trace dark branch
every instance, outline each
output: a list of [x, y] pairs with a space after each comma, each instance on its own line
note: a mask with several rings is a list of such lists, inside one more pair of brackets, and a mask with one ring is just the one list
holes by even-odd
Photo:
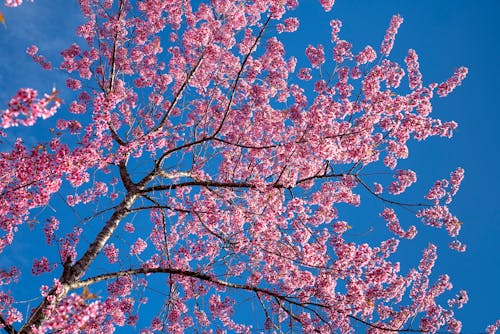
[[[167, 184], [157, 185], [140, 190], [140, 193], [146, 193], [154, 191], [172, 190], [183, 187], [196, 186], [208, 187], [229, 188], [238, 188], [257, 189], [257, 186], [255, 184], [248, 182], [226, 182], [207, 180], [192, 180], [194, 181], [189, 181], [171, 184]], [[341, 173], [339, 174], [328, 174], [311, 176], [297, 181], [296, 184], [299, 184], [316, 179], [330, 178], [341, 177], [345, 175]], [[268, 186], [272, 188], [283, 189], [288, 189], [289, 187], [279, 183], [270, 183]]]
[[[325, 309], [332, 309], [328, 305], [317, 303], [296, 301], [292, 297], [283, 295], [274, 291], [246, 284], [239, 284], [221, 280], [214, 276], [199, 272], [172, 268], [139, 268], [110, 273], [100, 275], [77, 282], [69, 285], [69, 289], [76, 289], [80, 288], [103, 281], [120, 277], [135, 275], [160, 273], [172, 275], [178, 275], [190, 277], [228, 288], [235, 289], [244, 290], [266, 295], [271, 297], [278, 301], [279, 305], [283, 308], [282, 301], [313, 312], [322, 321], [328, 324], [328, 321], [321, 316], [312, 307], [319, 307]], [[410, 328], [406, 329], [393, 329], [384, 327], [379, 325], [373, 324], [353, 315], [346, 314], [344, 315], [354, 320], [376, 329], [392, 332], [408, 332], [421, 333], [425, 331]], [[334, 311], [341, 312], [339, 309]], [[300, 322], [297, 318], [296, 320]]]
[[6, 333], [11, 334], [16, 334], [18, 333], [12, 325], [8, 324], [1, 314], [0, 315], [0, 324], [2, 328]]
[[355, 177], [358, 182], [369, 192], [374, 196], [383, 201], [390, 204], [397, 205], [403, 207], [429, 207], [433, 205], [422, 203], [406, 203], [390, 200], [383, 197], [376, 193], [362, 180], [361, 179], [357, 174]]
[[243, 72], [245, 66], [250, 56], [254, 51], [258, 42], [259, 42], [271, 18], [271, 15], [269, 15], [266, 21], [263, 25], [260, 31], [248, 53], [246, 55], [241, 65], [234, 82], [231, 90], [231, 94], [222, 120], [218, 127], [212, 136], [215, 137], [221, 130], [230, 111], [238, 83], [240, 79]]

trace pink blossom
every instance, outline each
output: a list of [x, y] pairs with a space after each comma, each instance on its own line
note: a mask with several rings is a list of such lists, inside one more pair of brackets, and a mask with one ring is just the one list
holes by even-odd
[[342, 26], [342, 22], [339, 20], [332, 20], [330, 21], [331, 31], [331, 41], [333, 42], [337, 42], [338, 40], [338, 35]]
[[351, 228], [348, 224], [347, 222], [343, 221], [338, 221], [334, 223], [334, 232], [338, 234], [342, 234], [346, 231]]
[[320, 0], [320, 2], [326, 12], [329, 12], [332, 8], [335, 2], [335, 0]]
[[408, 230], [404, 231], [400, 225], [399, 221], [396, 215], [394, 210], [389, 208], [385, 208], [381, 215], [387, 222], [387, 226], [390, 231], [402, 238], [412, 239], [417, 235], [417, 231], [415, 226], [410, 226]]
[[147, 243], [141, 238], [138, 238], [134, 244], [130, 247], [130, 255], [138, 255], [142, 253], [146, 248], [147, 247]]
[[485, 331], [488, 334], [495, 334], [496, 332], [500, 327], [500, 319], [493, 324], [492, 325], [488, 325]]
[[351, 78], [356, 79], [358, 79], [362, 77], [363, 73], [359, 67], [360, 66], [355, 66], [351, 68]]
[[395, 37], [397, 33], [399, 28], [403, 21], [402, 17], [398, 15], [394, 15], [391, 20], [389, 28], [387, 30], [380, 48], [380, 53], [386, 56], [388, 56], [390, 53], [393, 47], [395, 39]]
[[455, 71], [452, 77], [451, 77], [446, 81], [440, 84], [437, 88], [437, 93], [440, 97], [444, 97], [446, 96], [453, 91], [456, 87], [461, 85], [461, 83], [467, 75], [468, 71], [469, 70], [465, 67], [461, 67], [456, 70]]
[[393, 156], [395, 155], [389, 154], [383, 160], [384, 164], [391, 169], [393, 169], [395, 168], [397, 164], [397, 159]]
[[311, 69], [309, 68], [301, 68], [299, 71], [299, 73], [297, 75], [299, 79], [303, 80], [308, 81], [312, 79], [311, 73]]
[[8, 270], [4, 269], [0, 272], [0, 286], [3, 285], [7, 285], [13, 282], [17, 282], [21, 273], [20, 272], [16, 267], [10, 267]]
[[29, 88], [25, 88], [19, 90], [15, 96], [9, 101], [7, 110], [0, 111], [0, 127], [7, 128], [20, 125], [31, 126], [35, 124], [37, 118], [45, 119], [55, 114], [60, 105], [60, 101], [57, 97], [56, 92], [53, 92], [51, 96], [46, 94], [43, 98], [37, 98], [38, 92]]
[[455, 171], [450, 174], [451, 194], [453, 196], [456, 194], [464, 177], [464, 172], [463, 168], [458, 167]]
[[133, 224], [129, 222], [127, 222], [124, 227], [124, 230], [130, 233], [133, 233], [135, 230], [135, 228]]
[[448, 305], [451, 307], [456, 307], [459, 309], [463, 307], [469, 300], [468, 296], [466, 291], [460, 289], [459, 294], [456, 295], [455, 298], [448, 300]]
[[424, 251], [423, 257], [418, 267], [422, 274], [428, 276], [431, 272], [437, 258], [436, 246], [432, 244], [429, 244], [427, 248]]
[[51, 70], [52, 66], [50, 62], [44, 56], [36, 54], [38, 53], [38, 49], [36, 46], [32, 45], [33, 46], [28, 47], [26, 51], [26, 52], [32, 59], [46, 70]]
[[439, 201], [447, 195], [447, 191], [446, 189], [449, 185], [448, 181], [444, 180], [439, 180], [441, 181], [436, 181], [432, 188], [429, 191], [425, 197], [426, 198], [430, 200], [433, 200], [436, 205], [440, 202]]
[[79, 241], [79, 237], [83, 230], [75, 227], [72, 232], [66, 234], [65, 238], [60, 238], [59, 243], [59, 250], [60, 258], [63, 259], [64, 263], [68, 262], [70, 263], [75, 260], [77, 256], [76, 247]]
[[55, 231], [59, 229], [59, 221], [54, 217], [50, 217], [47, 221], [44, 227], [44, 231], [46, 239], [47, 244], [51, 244], [56, 240]]
[[54, 264], [49, 264], [47, 257], [43, 257], [39, 259], [41, 260], [36, 259], [34, 260], [33, 265], [31, 271], [33, 275], [38, 276], [42, 274], [48, 272], [50, 272], [58, 265]]
[[306, 48], [306, 55], [308, 58], [313, 68], [317, 68], [325, 62], [325, 60], [324, 49], [322, 45], [318, 45], [318, 47], [317, 48], [310, 45]]
[[18, 6], [22, 4], [23, 0], [5, 0], [5, 5], [9, 7], [14, 7]]
[[417, 217], [421, 218], [424, 223], [431, 226], [437, 227], [441, 227], [444, 225], [447, 231], [450, 236], [455, 237], [459, 234], [462, 225], [461, 221], [450, 212], [447, 206], [435, 205], [435, 206], [427, 208], [422, 209], [417, 213]]
[[69, 111], [75, 114], [81, 114], [85, 112], [86, 110], [86, 109], [85, 105], [80, 104], [75, 101], [74, 101], [70, 104]]
[[377, 56], [375, 50], [370, 46], [366, 46], [360, 53], [355, 56], [356, 61], [358, 65], [360, 65], [372, 62], [376, 59]]
[[449, 248], [456, 251], [461, 252], [465, 252], [467, 247], [466, 246], [466, 245], [461, 242], [457, 240], [455, 240], [449, 243]]
[[277, 26], [277, 30], [279, 33], [286, 32], [293, 32], [297, 30], [299, 26], [299, 21], [297, 18], [293, 17], [292, 18], [288, 18], [284, 20], [283, 24], [278, 24]]
[[418, 89], [422, 88], [422, 76], [419, 70], [418, 56], [415, 51], [416, 50], [410, 49], [408, 52], [408, 56], [405, 58], [405, 62], [407, 66], [408, 70], [409, 82], [409, 88], [412, 89]]
[[79, 80], [75, 79], [68, 78], [66, 81], [66, 83], [67, 87], [73, 90], [77, 90], [81, 89], [81, 82]]
[[351, 49], [352, 45], [348, 42], [344, 40], [338, 40], [335, 46], [333, 51], [334, 55], [333, 56], [334, 60], [338, 63], [342, 63], [346, 58], [349, 59], [352, 57]]
[[399, 170], [394, 174], [394, 178], [396, 178], [396, 181], [392, 182], [389, 186], [388, 188], [389, 192], [396, 195], [397, 194], [401, 194], [417, 180], [416, 173], [410, 170]]
[[38, 52], [38, 47], [34, 45], [33, 45], [29, 47], [28, 47], [26, 51], [27, 54], [32, 57], [36, 55]]
[[110, 243], [112, 244], [108, 244], [103, 247], [103, 251], [105, 255], [108, 259], [110, 264], [116, 263], [118, 260], [119, 250], [115, 247], [114, 243]]

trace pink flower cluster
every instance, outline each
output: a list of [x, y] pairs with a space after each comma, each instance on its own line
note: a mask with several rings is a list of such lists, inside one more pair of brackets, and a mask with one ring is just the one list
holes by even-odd
[[54, 93], [50, 95], [45, 94], [44, 98], [37, 98], [37, 91], [29, 88], [24, 88], [19, 90], [13, 98], [8, 102], [8, 109], [4, 110], [0, 110], [0, 128], [7, 128], [20, 125], [26, 126], [30, 126], [34, 125], [37, 119], [40, 118], [45, 119], [55, 114], [60, 105], [60, 101]]
[[376, 58], [377, 56], [375, 50], [370, 46], [366, 46], [362, 51], [355, 56], [356, 61], [358, 65], [361, 65], [373, 62]]
[[74, 71], [78, 72], [81, 78], [88, 79], [93, 75], [90, 69], [91, 64], [97, 59], [98, 55], [97, 50], [93, 49], [92, 50], [83, 52], [80, 46], [73, 44], [68, 48], [60, 53], [64, 57], [60, 67], [70, 73]]
[[390, 53], [393, 47], [395, 39], [395, 37], [397, 33], [399, 28], [403, 21], [403, 18], [399, 15], [394, 15], [391, 20], [389, 28], [387, 30], [380, 48], [380, 53], [386, 56], [388, 56]]
[[461, 83], [465, 78], [467, 76], [468, 70], [466, 67], [461, 67], [456, 70], [455, 71], [452, 77], [451, 77], [446, 81], [438, 85], [437, 89], [437, 93], [440, 97], [444, 97], [451, 93], [456, 87], [461, 85]]
[[332, 8], [335, 2], [335, 0], [320, 0], [320, 2], [326, 12], [330, 11]]
[[[452, 214], [447, 206], [436, 205], [431, 207], [422, 209], [418, 211], [417, 215], [425, 224], [436, 227], [441, 227], [444, 225], [447, 231], [450, 236], [454, 237], [458, 236], [462, 224], [460, 220]], [[454, 248], [460, 245], [454, 244]]]
[[460, 167], [457, 168], [457, 169], [450, 174], [450, 178], [451, 190], [450, 195], [453, 196], [456, 194], [460, 187], [461, 182], [463, 181], [464, 175], [464, 169]]
[[396, 181], [392, 182], [388, 187], [389, 192], [396, 195], [402, 193], [409, 187], [418, 180], [415, 172], [411, 170], [399, 170], [394, 174], [394, 178], [396, 178]]
[[416, 236], [417, 230], [415, 226], [410, 226], [408, 230], [404, 231], [400, 225], [399, 220], [396, 215], [395, 211], [391, 208], [385, 208], [381, 215], [387, 223], [387, 227], [388, 227], [390, 231], [397, 235], [401, 238], [412, 239]]
[[333, 42], [337, 42], [338, 40], [338, 35], [340, 31], [342, 26], [342, 22], [339, 20], [332, 20], [330, 21], [331, 33], [331, 41]]
[[456, 295], [455, 298], [448, 300], [448, 305], [451, 307], [455, 307], [455, 306], [459, 309], [463, 307], [468, 301], [469, 299], [466, 291], [460, 289], [459, 294]]
[[344, 40], [338, 40], [333, 50], [333, 57], [335, 61], [335, 62], [340, 63], [344, 62], [345, 59], [349, 59], [352, 58], [352, 51], [351, 53], [352, 44]]
[[308, 58], [313, 68], [317, 68], [324, 63], [325, 63], [325, 58], [324, 49], [322, 45], [319, 45], [317, 48], [311, 45], [309, 45], [306, 49], [306, 55]]
[[[16, 7], [22, 4], [23, 0], [5, 0], [5, 2], [4, 2], [6, 6], [11, 7]], [[30, 0], [32, 1], [34, 0]]]
[[288, 32], [293, 32], [297, 30], [299, 26], [299, 20], [296, 18], [289, 18], [285, 20], [284, 21], [282, 25], [281, 23], [276, 26], [276, 28], [279, 33]]
[[36, 259], [34, 259], [33, 265], [31, 271], [33, 275], [38, 276], [42, 274], [47, 272], [51, 272], [58, 265], [56, 264], [49, 264], [48, 260], [46, 257], [42, 257], [40, 260]]
[[130, 248], [130, 255], [138, 255], [142, 253], [147, 247], [147, 243], [141, 238], [138, 238], [135, 242]]
[[75, 227], [72, 232], [66, 234], [65, 238], [60, 238], [59, 243], [59, 249], [60, 257], [64, 263], [71, 263], [76, 259], [77, 255], [76, 248], [79, 241], [80, 236], [83, 231], [81, 228], [77, 228]]
[[[433, 201], [435, 205], [439, 204], [441, 199], [445, 198], [445, 203], [450, 204], [454, 195], [456, 194], [464, 177], [464, 172], [463, 168], [459, 167], [450, 174], [450, 181], [444, 179], [436, 181], [432, 188], [428, 192], [425, 197], [426, 198]], [[450, 186], [451, 184], [451, 188], [449, 191]]]
[[[21, 322], [23, 319], [23, 315], [19, 310], [12, 306], [14, 299], [8, 294], [0, 290], [0, 311], [4, 317], [7, 324], [12, 324], [16, 322]], [[3, 328], [4, 324], [0, 324], [0, 328]]]
[[8, 269], [4, 269], [0, 270], [0, 286], [5, 285], [7, 285], [13, 282], [17, 282], [21, 273], [17, 268], [12, 266]]
[[419, 70], [418, 56], [415, 51], [416, 50], [410, 49], [406, 58], [405, 57], [405, 62], [407, 66], [408, 70], [409, 84], [409, 88], [413, 90], [422, 88], [422, 76]]
[[133, 224], [131, 222], [127, 222], [124, 227], [124, 230], [128, 232], [129, 233], [133, 233], [135, 232], [135, 228]]
[[465, 252], [467, 247], [465, 247], [467, 246], [460, 241], [458, 240], [454, 240], [449, 243], [449, 248], [458, 252]]
[[118, 260], [119, 250], [115, 247], [114, 243], [110, 243], [112, 244], [108, 244], [103, 247], [103, 251], [105, 255], [108, 259], [110, 264], [116, 263]]
[[[66, 199], [69, 206], [74, 206], [80, 203], [86, 204], [95, 201], [99, 197], [107, 195], [108, 189], [106, 183], [102, 182], [96, 182], [93, 186], [87, 189], [80, 194], [72, 195], [68, 195]], [[88, 181], [88, 176], [78, 172], [79, 171], [75, 171], [76, 173], [72, 175], [68, 175], [68, 178], [73, 185], [76, 186], [80, 185], [87, 181]]]
[[311, 69], [309, 68], [301, 68], [298, 73], [297, 76], [299, 79], [306, 81], [308, 81], [312, 79], [311, 73]]
[[485, 330], [486, 333], [489, 334], [495, 334], [500, 327], [500, 319], [493, 324], [488, 326], [487, 327]]
[[38, 49], [35, 45], [31, 45], [26, 51], [27, 54], [32, 57], [32, 59], [46, 70], [51, 70], [52, 66], [50, 62], [42, 55], [38, 55]]
[[104, 317], [106, 313], [103, 309], [104, 305], [97, 301], [87, 304], [81, 296], [73, 293], [64, 299], [55, 306], [54, 310], [48, 314], [48, 319], [45, 320], [42, 325], [36, 328], [32, 328], [30, 332], [34, 334], [42, 334], [56, 332], [64, 334], [76, 333], [84, 329], [89, 333], [111, 333], [111, 331], [103, 331]]
[[66, 81], [66, 86], [72, 90], [77, 90], [81, 89], [81, 81], [76, 79], [68, 78]]
[[46, 220], [46, 222], [44, 226], [44, 232], [47, 244], [50, 245], [55, 241], [56, 241], [56, 238], [55, 231], [59, 229], [59, 220], [56, 218], [52, 216]]

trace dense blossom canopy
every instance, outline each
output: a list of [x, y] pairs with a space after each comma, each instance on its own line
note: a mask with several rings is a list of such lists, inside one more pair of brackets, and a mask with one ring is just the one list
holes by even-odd
[[[356, 46], [342, 38], [342, 21], [332, 19], [330, 45], [308, 45], [303, 61], [287, 53], [282, 37], [299, 29], [299, 18], [293, 17], [298, 0], [208, 1], [170, 0], [78, 0], [85, 22], [78, 27], [76, 41], [61, 52], [62, 60], [55, 66], [32, 45], [26, 53], [46, 70], [60, 69], [66, 75], [66, 90], [74, 91], [74, 101], [61, 101], [56, 89], [44, 96], [29, 88], [21, 88], [0, 113], [1, 135], [10, 136], [13, 127], [32, 126], [46, 118], [58, 118], [49, 140], [32, 147], [18, 137], [10, 150], [0, 152], [0, 254], [16, 243], [18, 231], [28, 225], [42, 252], [33, 255], [31, 273], [0, 264], [0, 326], [8, 333], [112, 333], [120, 326], [138, 326], [141, 333], [226, 330], [241, 333], [265, 331], [352, 332], [355, 326], [364, 325], [372, 333], [403, 330], [460, 332], [461, 324], [453, 315], [468, 299], [466, 291], [446, 292], [452, 288], [448, 275], [430, 276], [437, 257], [437, 247], [430, 242], [414, 269], [402, 271], [400, 263], [392, 259], [401, 239], [413, 239], [419, 228], [398, 219], [398, 209], [413, 208], [416, 221], [448, 231], [451, 248], [464, 252], [465, 246], [457, 239], [462, 222], [448, 208], [465, 174], [459, 167], [446, 179], [438, 180], [418, 204], [399, 200], [418, 179], [414, 170], [398, 169], [398, 161], [409, 157], [408, 141], [421, 141], [433, 136], [451, 137], [458, 124], [433, 118], [431, 101], [435, 94], [443, 98], [455, 89], [465, 77], [468, 69], [461, 67], [445, 82], [424, 84], [415, 50], [410, 50], [402, 65], [389, 58], [402, 17], [394, 15], [380, 46]], [[345, 207], [362, 207], [362, 199], [374, 199], [386, 205], [380, 215], [393, 237], [376, 244], [352, 241], [349, 236], [350, 222]], [[46, 278], [33, 309], [23, 314], [10, 287], [29, 276]], [[236, 304], [251, 300], [260, 315], [247, 319], [237, 313]], [[372, 170], [389, 172], [393, 179], [367, 177]], [[82, 219], [75, 224], [63, 211], [68, 209]], [[331, 11], [334, 1], [319, 0], [325, 11]], [[6, 6], [19, 6], [22, 0], [5, 0]], [[41, 210], [57, 204], [64, 210]]]

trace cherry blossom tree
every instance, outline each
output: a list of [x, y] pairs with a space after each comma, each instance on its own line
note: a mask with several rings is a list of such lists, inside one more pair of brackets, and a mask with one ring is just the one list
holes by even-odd
[[[355, 46], [342, 38], [342, 21], [331, 20], [331, 45], [308, 45], [304, 55], [290, 55], [281, 39], [299, 28], [298, 0], [218, 0], [204, 1], [170, 0], [78, 0], [85, 22], [78, 27], [74, 42], [61, 52], [62, 60], [55, 66], [32, 45], [26, 53], [46, 70], [63, 72], [67, 85], [45, 94], [23, 87], [0, 112], [1, 136], [10, 138], [14, 146], [0, 153], [0, 254], [15, 246], [25, 232], [40, 252], [26, 255], [33, 268], [0, 265], [0, 327], [7, 333], [111, 333], [123, 326], [134, 332], [148, 333], [219, 332], [352, 332], [355, 326], [365, 326], [370, 333], [460, 331], [461, 325], [453, 313], [469, 299], [465, 291], [453, 291], [448, 275], [431, 275], [437, 256], [437, 247], [430, 242], [417, 263], [401, 265], [395, 258], [400, 240], [415, 238], [418, 222], [448, 231], [451, 248], [462, 252], [466, 248], [457, 238], [462, 223], [448, 208], [465, 174], [459, 167], [448, 178], [436, 181], [419, 203], [403, 200], [418, 177], [414, 171], [398, 168], [398, 162], [409, 155], [408, 143], [436, 136], [451, 137], [458, 124], [432, 118], [432, 97], [444, 97], [458, 87], [468, 71], [461, 66], [445, 82], [424, 84], [415, 50], [410, 50], [401, 64], [389, 58], [402, 17], [393, 16], [380, 46]], [[376, 243], [353, 241], [347, 207], [362, 209], [362, 200], [384, 203], [380, 216], [366, 218], [385, 221], [389, 237]], [[37, 146], [16, 137], [15, 127], [38, 126], [56, 118], [56, 125]], [[16, 292], [27, 281], [38, 293], [24, 314]], [[397, 215], [406, 208], [413, 213], [415, 222], [401, 222]], [[74, 91], [73, 101], [61, 101], [60, 91]], [[331, 11], [334, 0], [320, 0], [325, 11]], [[6, 0], [6, 6], [19, 6], [22, 0]], [[377, 177], [373, 170], [392, 175]]]

